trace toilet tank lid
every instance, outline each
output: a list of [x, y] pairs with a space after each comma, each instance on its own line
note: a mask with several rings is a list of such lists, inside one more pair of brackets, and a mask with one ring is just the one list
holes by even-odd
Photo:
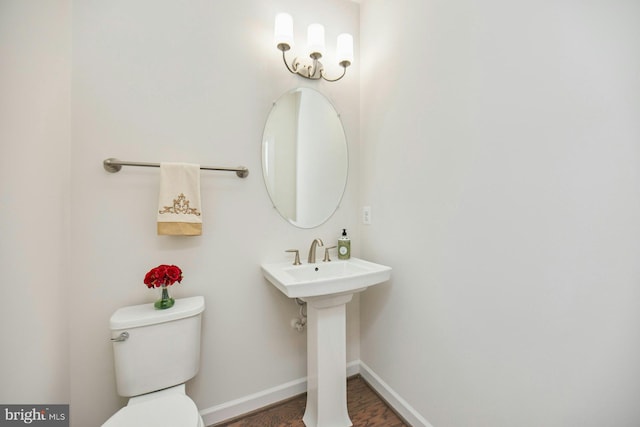
[[194, 297], [176, 299], [174, 306], [168, 309], [155, 309], [154, 304], [150, 303], [119, 308], [110, 318], [110, 326], [112, 330], [117, 330], [138, 327], [167, 322], [175, 320], [194, 316], [203, 312], [205, 305], [203, 296], [196, 296]]

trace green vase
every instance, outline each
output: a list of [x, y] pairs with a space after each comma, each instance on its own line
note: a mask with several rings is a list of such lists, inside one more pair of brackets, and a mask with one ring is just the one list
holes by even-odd
[[166, 285], [162, 285], [162, 292], [161, 299], [157, 300], [154, 304], [155, 309], [167, 309], [173, 306], [175, 302], [174, 298], [171, 298], [168, 293], [168, 289]]

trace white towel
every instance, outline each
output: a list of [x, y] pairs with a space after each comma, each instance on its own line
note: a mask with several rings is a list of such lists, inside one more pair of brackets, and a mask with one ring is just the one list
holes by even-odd
[[200, 166], [196, 164], [178, 163], [160, 163], [160, 183], [159, 206], [157, 221], [157, 235], [172, 235], [195, 236], [202, 234], [202, 221], [200, 187]]

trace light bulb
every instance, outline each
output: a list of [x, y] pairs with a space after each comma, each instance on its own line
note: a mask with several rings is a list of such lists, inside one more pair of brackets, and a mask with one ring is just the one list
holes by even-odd
[[279, 13], [276, 17], [275, 21], [274, 38], [278, 49], [285, 51], [290, 49], [293, 45], [293, 24], [291, 15], [284, 13]]
[[345, 33], [338, 35], [337, 44], [337, 48], [336, 50], [338, 62], [341, 66], [347, 67], [352, 64], [354, 55], [353, 54], [353, 38], [350, 34]]
[[308, 39], [308, 48], [310, 56], [315, 59], [319, 59], [324, 55], [325, 51], [325, 36], [324, 27], [319, 24], [311, 24], [308, 28], [308, 33], [307, 31]]

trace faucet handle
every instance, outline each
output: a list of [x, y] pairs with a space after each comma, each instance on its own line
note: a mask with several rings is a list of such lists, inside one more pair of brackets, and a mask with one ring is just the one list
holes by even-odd
[[293, 264], [294, 265], [301, 265], [300, 259], [299, 256], [299, 250], [297, 249], [289, 249], [284, 252], [288, 252], [295, 253], [295, 258]]
[[323, 262], [330, 262], [331, 260], [329, 254], [329, 250], [337, 248], [337, 246], [330, 246], [332, 247], [327, 247], [325, 248], [325, 252]]

